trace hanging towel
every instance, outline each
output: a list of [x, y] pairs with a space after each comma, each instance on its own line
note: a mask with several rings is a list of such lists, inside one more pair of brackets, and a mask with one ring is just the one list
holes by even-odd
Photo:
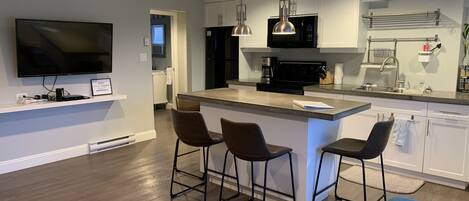
[[166, 70], [166, 84], [168, 85], [172, 85], [173, 79], [173, 68], [171, 67], [167, 67]]
[[409, 131], [410, 122], [407, 120], [399, 119], [395, 119], [395, 120], [392, 131], [392, 143], [398, 146], [405, 146], [407, 142]]

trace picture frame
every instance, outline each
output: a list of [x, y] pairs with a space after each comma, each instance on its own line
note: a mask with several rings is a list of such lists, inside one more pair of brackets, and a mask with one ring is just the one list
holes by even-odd
[[92, 96], [96, 96], [111, 95], [113, 94], [111, 78], [102, 78], [98, 79], [91, 79], [90, 81]]

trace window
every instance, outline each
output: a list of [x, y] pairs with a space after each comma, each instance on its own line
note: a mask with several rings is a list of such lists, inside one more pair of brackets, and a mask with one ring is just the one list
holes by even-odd
[[165, 57], [165, 25], [152, 25], [151, 31], [152, 37], [152, 52], [153, 56], [158, 57]]

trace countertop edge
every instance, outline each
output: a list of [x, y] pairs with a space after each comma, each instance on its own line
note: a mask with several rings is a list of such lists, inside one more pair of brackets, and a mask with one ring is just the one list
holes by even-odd
[[231, 106], [242, 106], [246, 107], [250, 109], [260, 110], [270, 112], [283, 114], [288, 115], [292, 115], [299, 116], [307, 118], [314, 118], [332, 121], [338, 120], [350, 115], [365, 111], [371, 108], [371, 104], [367, 103], [351, 110], [342, 112], [335, 115], [322, 114], [318, 113], [312, 113], [307, 111], [295, 110], [290, 109], [264, 105], [255, 104], [225, 100], [220, 100], [212, 98], [203, 97], [197, 96], [193, 96], [186, 94], [179, 94], [178, 96], [182, 99], [194, 100], [203, 102], [205, 101], [211, 103], [226, 105]]
[[433, 103], [451, 104], [456, 105], [462, 105], [469, 106], [469, 100], [465, 100], [453, 98], [432, 97], [430, 96], [422, 96], [407, 94], [382, 93], [376, 92], [357, 91], [336, 89], [328, 89], [320, 88], [313, 86], [308, 86], [303, 88], [305, 92], [313, 92], [324, 93], [335, 94], [350, 95], [368, 97], [380, 98], [400, 100], [405, 100], [422, 102]]
[[227, 80], [226, 83], [229, 84], [235, 85], [248, 86], [256, 87], [257, 83], [261, 82], [259, 81], [250, 81], [234, 80]]

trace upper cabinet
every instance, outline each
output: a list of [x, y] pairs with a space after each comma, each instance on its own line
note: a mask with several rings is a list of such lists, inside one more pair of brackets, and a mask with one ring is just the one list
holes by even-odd
[[[292, 2], [296, 2], [297, 6], [296, 7], [296, 14], [299, 15], [312, 15], [318, 13], [318, 0], [292, 0]], [[278, 0], [274, 0], [275, 3], [278, 8]], [[277, 13], [276, 15], [278, 15]]]
[[252, 36], [244, 37], [240, 37], [240, 48], [259, 47], [267, 47], [267, 28], [268, 30], [267, 24], [268, 18], [274, 16], [278, 16], [278, 0], [245, 0], [247, 7], [247, 17], [246, 24], [251, 27], [252, 31]]
[[368, 4], [363, 3], [359, 0], [317, 0], [319, 8], [318, 11], [319, 22], [318, 31], [318, 48], [366, 48], [366, 26], [362, 19], [362, 15], [367, 14], [368, 10]]
[[211, 27], [230, 26], [234, 26], [237, 24], [236, 19], [236, 6], [240, 3], [237, 1], [206, 1], [205, 4], [205, 27]]
[[[318, 14], [318, 47], [325, 49], [336, 49], [345, 48], [350, 49], [365, 48], [367, 31], [366, 25], [361, 18], [368, 13], [368, 4], [364, 3], [359, 0], [293, 0], [296, 4], [296, 15], [311, 15]], [[247, 6], [247, 19], [246, 24], [251, 27], [253, 34], [252, 36], [240, 38], [240, 48], [252, 48], [267, 47], [267, 22], [268, 18], [279, 15], [278, 0], [244, 0]], [[216, 0], [205, 0], [205, 27], [230, 26], [234, 26], [237, 24], [236, 19], [236, 6], [241, 2], [238, 0], [228, 0], [224, 1]]]

